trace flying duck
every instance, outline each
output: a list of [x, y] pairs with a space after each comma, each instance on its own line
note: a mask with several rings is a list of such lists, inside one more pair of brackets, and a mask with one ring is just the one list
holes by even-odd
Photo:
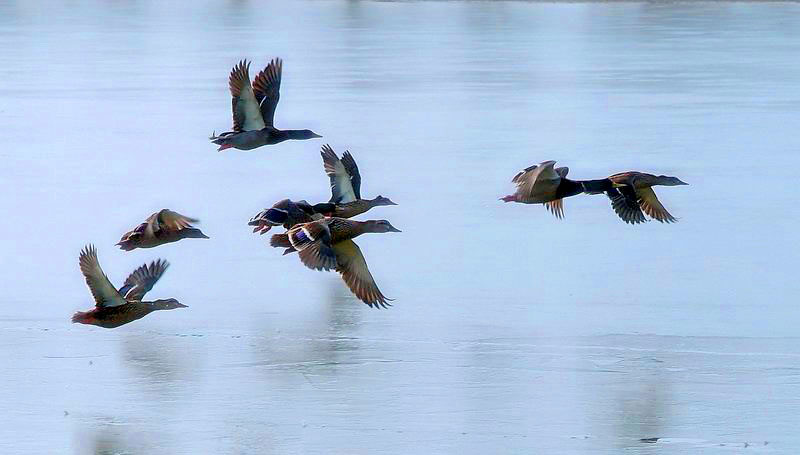
[[220, 146], [218, 152], [232, 147], [241, 150], [251, 150], [264, 145], [274, 145], [289, 139], [302, 140], [323, 137], [310, 130], [279, 130], [273, 126], [274, 113], [280, 97], [279, 93], [282, 73], [282, 60], [278, 58], [271, 61], [265, 69], [258, 73], [252, 85], [249, 76], [250, 61], [242, 60], [232, 70], [229, 77], [229, 86], [232, 97], [233, 123], [233, 131], [223, 133], [218, 136], [214, 133], [210, 138], [211, 142]]
[[383, 308], [390, 306], [389, 299], [381, 293], [370, 272], [361, 250], [352, 239], [364, 233], [402, 232], [385, 220], [356, 221], [335, 217], [330, 217], [295, 226], [284, 234], [273, 234], [270, 244], [274, 247], [287, 249], [284, 253], [298, 251], [301, 262], [309, 268], [316, 270], [334, 270], [340, 273], [353, 294], [370, 307]]
[[515, 175], [511, 181], [517, 185], [516, 193], [499, 198], [505, 202], [515, 202], [529, 204], [541, 203], [560, 220], [564, 217], [563, 198], [586, 192], [602, 192], [613, 187], [612, 183], [609, 179], [591, 180], [571, 180], [566, 178], [569, 171], [568, 167], [554, 168], [556, 161], [551, 160], [526, 168]]
[[321, 154], [325, 172], [329, 175], [332, 195], [330, 202], [336, 204], [332, 216], [344, 218], [350, 218], [363, 213], [374, 207], [379, 206], [398, 205], [387, 198], [380, 195], [373, 199], [362, 199], [360, 194], [361, 178], [360, 173], [355, 161], [349, 151], [345, 151], [341, 160], [329, 145], [322, 145]]
[[80, 253], [79, 261], [80, 269], [95, 300], [96, 304], [94, 309], [84, 312], [76, 312], [72, 317], [72, 322], [99, 326], [106, 328], [114, 328], [141, 318], [154, 311], [161, 310], [168, 310], [187, 307], [173, 298], [142, 302], [142, 299], [152, 288], [167, 268], [169, 264], [161, 259], [143, 265], [130, 274], [124, 283], [123, 287], [118, 290], [111, 283], [103, 271], [98, 260], [95, 247], [88, 244]]
[[138, 248], [150, 248], [180, 240], [184, 238], [209, 238], [198, 229], [190, 226], [199, 220], [184, 216], [168, 209], [163, 209], [148, 217], [145, 221], [132, 230], [124, 234], [117, 245], [123, 250], [128, 251]]
[[662, 223], [670, 223], [677, 222], [676, 218], [670, 214], [658, 199], [652, 187], [657, 185], [670, 186], [689, 185], [676, 177], [661, 175], [657, 176], [652, 174], [634, 171], [630, 171], [611, 175], [608, 179], [614, 183], [615, 188], [607, 189], [606, 193], [611, 200], [612, 207], [619, 217], [628, 224], [635, 224], [647, 221], [644, 214]]

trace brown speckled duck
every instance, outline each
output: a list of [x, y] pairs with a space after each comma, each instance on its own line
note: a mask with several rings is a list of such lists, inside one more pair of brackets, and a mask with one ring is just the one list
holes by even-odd
[[210, 238], [197, 229], [190, 225], [198, 220], [184, 216], [168, 209], [163, 209], [149, 216], [146, 221], [131, 231], [125, 233], [118, 244], [122, 250], [129, 251], [138, 248], [150, 248], [188, 238]]
[[79, 260], [80, 269], [96, 302], [95, 308], [85, 312], [76, 312], [72, 317], [72, 322], [99, 326], [106, 328], [114, 328], [141, 318], [154, 311], [161, 310], [168, 310], [187, 307], [173, 298], [146, 302], [141, 300], [159, 279], [169, 265], [166, 261], [159, 260], [143, 265], [134, 271], [126, 280], [122, 288], [117, 290], [108, 279], [100, 266], [94, 245], [87, 245], [81, 252]]
[[340, 273], [353, 294], [369, 306], [377, 308], [390, 306], [389, 299], [381, 293], [370, 272], [361, 250], [352, 239], [364, 233], [402, 232], [385, 220], [356, 221], [335, 217], [330, 217], [308, 223], [297, 225], [284, 234], [274, 234], [270, 242], [273, 247], [288, 248], [284, 253], [298, 251], [302, 263], [313, 270], [334, 270]]
[[287, 230], [298, 224], [310, 222], [333, 214], [336, 205], [329, 203], [323, 203], [312, 205], [304, 200], [298, 201], [293, 201], [289, 199], [284, 199], [274, 204], [271, 208], [265, 209], [260, 212], [249, 221], [248, 225], [254, 226], [253, 233], [258, 232], [262, 235], [269, 231], [273, 226], [282, 226]]
[[335, 209], [332, 216], [344, 218], [350, 218], [363, 213], [374, 207], [379, 206], [398, 205], [389, 199], [379, 195], [374, 199], [362, 199], [360, 193], [361, 177], [358, 167], [349, 151], [344, 151], [341, 161], [330, 146], [327, 144], [322, 147], [321, 152], [325, 172], [329, 176], [332, 194], [330, 202], [335, 204]]
[[643, 213], [662, 223], [670, 223], [677, 222], [677, 219], [670, 214], [658, 199], [652, 187], [658, 185], [668, 186], [689, 185], [676, 177], [661, 175], [657, 175], [634, 171], [630, 171], [611, 175], [608, 179], [614, 183], [615, 188], [610, 189], [605, 192], [611, 200], [613, 209], [622, 220], [630, 224], [642, 223], [647, 221]]
[[570, 169], [566, 167], [554, 168], [556, 161], [546, 161], [536, 165], [531, 166], [516, 174], [512, 181], [517, 187], [516, 193], [499, 198], [505, 202], [515, 202], [529, 204], [541, 203], [559, 219], [564, 218], [563, 199], [572, 196], [586, 192], [601, 192], [612, 189], [613, 185], [609, 179], [572, 181], [566, 177]]
[[273, 145], [290, 139], [301, 140], [323, 137], [310, 130], [280, 130], [274, 127], [273, 122], [275, 110], [279, 100], [282, 71], [282, 61], [274, 58], [263, 71], [258, 73], [252, 86], [249, 75], [250, 63], [245, 60], [240, 61], [232, 70], [229, 79], [229, 86], [232, 97], [233, 121], [233, 131], [223, 133], [218, 136], [214, 133], [210, 138], [211, 142], [220, 146], [218, 152], [232, 147], [241, 150], [251, 150], [264, 145]]

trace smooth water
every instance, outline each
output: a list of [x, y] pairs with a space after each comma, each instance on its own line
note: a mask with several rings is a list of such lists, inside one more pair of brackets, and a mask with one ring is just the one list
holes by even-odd
[[[772, 3], [605, 3], [292, 1], [288, 2], [11, 2], [0, 3], [0, 195], [0, 273], [4, 297], [0, 309], [0, 453], [149, 454], [240, 453], [728, 453], [742, 450], [795, 454], [800, 446], [800, 353], [796, 233], [800, 90], [800, 5]], [[396, 299], [390, 310], [371, 310], [354, 298], [336, 274], [309, 271], [294, 257], [283, 257], [245, 224], [251, 216], [282, 197], [324, 201], [330, 195], [318, 152], [324, 142], [353, 153], [362, 171], [364, 197], [387, 196], [401, 205], [372, 209], [365, 218], [387, 218], [404, 233], [363, 236], [357, 240], [383, 293]], [[604, 195], [568, 198], [565, 221], [556, 219], [539, 206], [501, 203], [497, 198], [514, 191], [510, 179], [519, 169], [550, 158], [570, 167], [574, 178], [596, 178], [631, 169], [678, 176], [691, 186], [655, 189], [679, 223], [629, 226], [617, 219]], [[217, 153], [206, 137], [231, 127], [228, 70], [241, 58], [251, 58], [256, 71], [277, 55], [285, 59], [277, 126], [314, 129], [323, 140], [289, 142], [248, 152]], [[104, 271], [117, 284], [143, 262], [163, 256], [173, 265], [148, 296], [178, 298], [190, 308], [156, 314], [113, 331], [69, 323], [71, 313], [94, 305], [76, 263], [80, 248], [95, 242]], [[164, 206], [197, 218], [211, 240], [191, 240], [126, 254], [113, 246], [124, 232]]]

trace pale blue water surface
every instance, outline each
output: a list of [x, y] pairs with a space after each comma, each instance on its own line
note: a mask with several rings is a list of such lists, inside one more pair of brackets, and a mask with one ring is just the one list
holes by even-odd
[[[775, 3], [604, 3], [295, 1], [291, 2], [0, 2], [0, 211], [0, 273], [4, 297], [0, 309], [0, 452], [41, 454], [486, 453], [797, 453], [800, 443], [800, 360], [796, 186], [800, 146], [800, 5]], [[391, 310], [371, 310], [353, 297], [336, 274], [309, 271], [294, 257], [283, 257], [245, 224], [252, 215], [282, 197], [323, 201], [330, 195], [318, 152], [323, 141], [354, 154], [362, 171], [364, 196], [385, 195], [401, 205], [374, 209], [363, 218], [388, 218], [403, 234], [368, 235], [358, 240], [381, 290], [396, 301]], [[539, 206], [504, 204], [496, 199], [514, 190], [509, 180], [520, 168], [555, 158], [577, 178], [595, 178], [630, 169], [678, 176], [691, 186], [656, 189], [678, 224], [629, 226], [617, 219], [603, 195], [568, 198], [565, 220], [557, 220]], [[283, 85], [275, 121], [280, 128], [313, 128], [323, 140], [290, 142], [249, 152], [216, 152], [206, 136], [230, 128], [229, 69], [243, 57], [260, 69], [275, 55], [284, 58]], [[80, 248], [95, 242], [103, 269], [116, 284], [143, 262], [163, 257], [173, 265], [148, 296], [177, 298], [190, 308], [156, 314], [113, 331], [68, 323], [72, 312], [93, 306], [76, 261]], [[123, 233], [163, 206], [197, 217], [211, 240], [187, 240], [153, 249], [122, 252], [113, 246]]]

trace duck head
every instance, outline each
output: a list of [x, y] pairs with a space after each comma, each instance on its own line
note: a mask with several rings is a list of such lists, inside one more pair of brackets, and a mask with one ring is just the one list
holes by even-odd
[[134, 249], [138, 246], [142, 239], [146, 226], [147, 225], [143, 223], [135, 229], [123, 235], [120, 241], [116, 244], [121, 249], [125, 251], [130, 251]]
[[392, 201], [388, 198], [379, 195], [374, 199], [372, 201], [373, 205], [376, 206], [384, 206], [399, 205]]
[[671, 176], [661, 175], [658, 178], [658, 184], [665, 186], [671, 186], [688, 185], [688, 183], [682, 182], [679, 178]]
[[367, 231], [375, 233], [396, 232], [402, 232], [402, 231], [394, 227], [386, 220], [371, 220], [366, 222], [368, 227]]
[[322, 136], [317, 134], [312, 131], [307, 129], [301, 130], [286, 130], [287, 136], [291, 139], [299, 140], [303, 140], [315, 138], [321, 138]]
[[160, 299], [156, 300], [151, 303], [155, 310], [170, 310], [180, 308], [186, 308], [187, 306], [180, 303], [177, 299], [171, 298], [167, 299]]

